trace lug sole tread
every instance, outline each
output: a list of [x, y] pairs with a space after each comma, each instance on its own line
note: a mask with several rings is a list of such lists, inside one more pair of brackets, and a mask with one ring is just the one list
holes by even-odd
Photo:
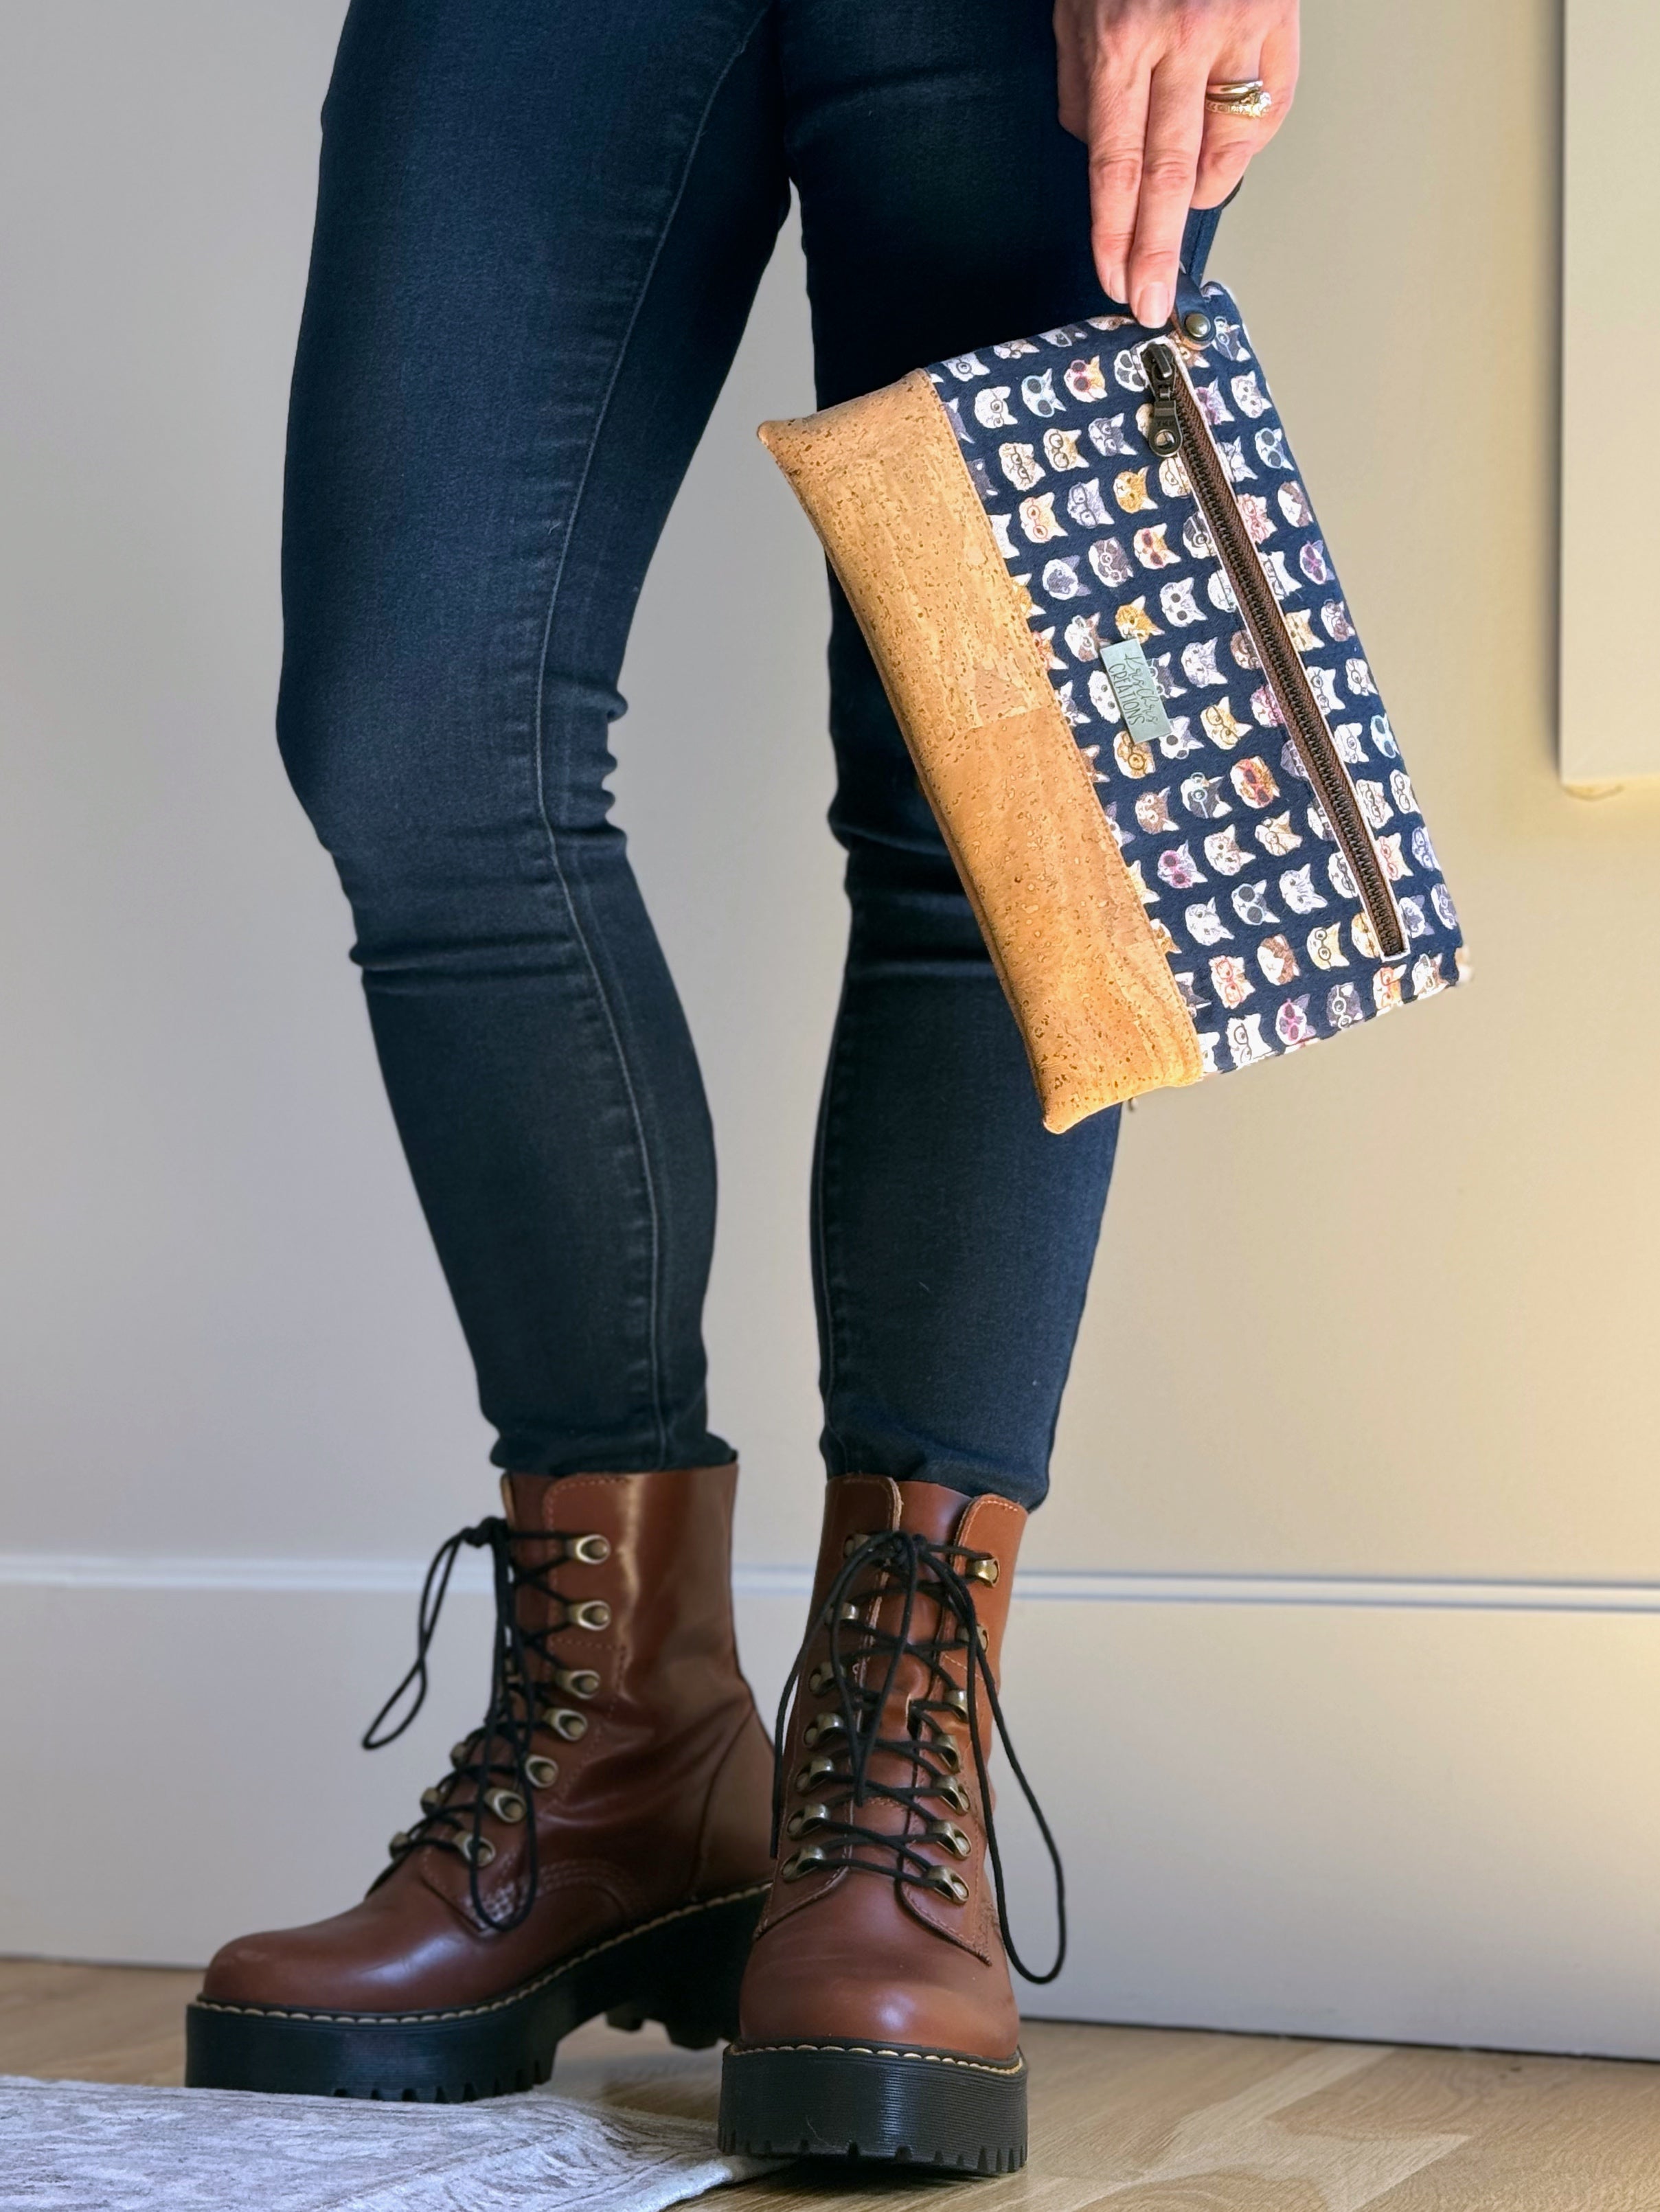
[[1022, 2056], [1005, 2063], [947, 2051], [848, 2040], [736, 2045], [726, 2052], [718, 2142], [722, 2150], [758, 2156], [827, 2159], [992, 2176], [1019, 2171], [1026, 2160], [1026, 2068]]

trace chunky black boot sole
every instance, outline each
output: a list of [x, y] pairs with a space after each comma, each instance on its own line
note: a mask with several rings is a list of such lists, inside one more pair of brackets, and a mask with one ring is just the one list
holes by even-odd
[[763, 1884], [662, 1915], [588, 1947], [496, 1998], [466, 2007], [392, 2014], [344, 2013], [230, 2005], [198, 1998], [187, 2009], [185, 2079], [187, 2086], [415, 2101], [461, 2102], [526, 2089], [549, 2078], [559, 2040], [583, 2022], [604, 2012], [625, 2028], [659, 2020], [677, 2045], [701, 2049], [737, 2032], [739, 1986], [767, 1887]]
[[758, 2155], [894, 2160], [932, 2168], [989, 2175], [1018, 2171], [1026, 2160], [1026, 2066], [1021, 2054], [1006, 2063], [947, 2051], [824, 2039], [791, 2045], [732, 2044], [724, 2057], [720, 2124], [720, 2148]]

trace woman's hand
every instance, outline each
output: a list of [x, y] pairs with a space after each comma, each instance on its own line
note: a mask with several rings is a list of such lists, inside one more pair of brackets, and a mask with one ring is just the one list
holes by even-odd
[[[1283, 122], [1296, 86], [1298, 44], [1298, 0], [1055, 0], [1060, 116], [1063, 126], [1088, 144], [1093, 254], [1102, 287], [1150, 328], [1164, 325], [1173, 301], [1183, 226], [1190, 206], [1213, 206], [1233, 190], [1251, 159]], [[1273, 106], [1259, 118], [1219, 113], [1204, 106], [1207, 83], [1264, 79]]]

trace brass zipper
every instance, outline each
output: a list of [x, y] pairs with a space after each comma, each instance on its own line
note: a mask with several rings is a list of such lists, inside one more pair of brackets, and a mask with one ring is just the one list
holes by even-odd
[[1408, 949], [1405, 929], [1360, 805], [1238, 508], [1225, 465], [1194, 392], [1172, 348], [1153, 340], [1142, 351], [1152, 399], [1148, 442], [1160, 459], [1181, 458], [1200, 511], [1225, 574], [1266, 680], [1362, 900], [1383, 959], [1403, 959]]

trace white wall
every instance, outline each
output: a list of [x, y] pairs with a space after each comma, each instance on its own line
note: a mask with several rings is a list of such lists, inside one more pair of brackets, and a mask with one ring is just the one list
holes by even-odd
[[[1079, 1960], [1048, 2010], [1660, 2053], [1659, 1788], [1642, 1750], [1660, 1712], [1660, 1514], [1650, 1395], [1660, 1191], [1654, 1158], [1660, 797], [1577, 801], [1553, 770], [1555, 12], [1548, 2], [1310, 1], [1304, 100], [1225, 228], [1215, 264], [1245, 301], [1424, 793], [1477, 961], [1475, 988], [1373, 1034], [1134, 1113], [1011, 1659], [1012, 1705], [1072, 1863]], [[0, 1828], [0, 1948], [189, 1959], [239, 1925], [323, 1910], [350, 1895], [483, 1687], [480, 1600], [459, 1601], [429, 1728], [373, 1765], [350, 1743], [405, 1661], [416, 1558], [490, 1497], [471, 1379], [380, 1097], [333, 875], [285, 789], [271, 740], [282, 414], [305, 258], [315, 125], [339, 0], [0, 0], [0, 1743], [9, 1804], [45, 1809]], [[744, 1607], [757, 1676], [782, 1668], [817, 1504], [805, 1171], [842, 932], [823, 726], [823, 580], [811, 539], [751, 434], [757, 419], [810, 404], [798, 261], [786, 247], [646, 591], [626, 678], [619, 802], [704, 1054], [722, 1152], [723, 1211], [710, 1319], [715, 1419], [745, 1449]], [[1294, 1207], [1262, 1173], [1289, 1134], [1303, 1168]], [[119, 1871], [83, 1791], [125, 1808]], [[187, 1753], [184, 1802], [161, 1761]]]

